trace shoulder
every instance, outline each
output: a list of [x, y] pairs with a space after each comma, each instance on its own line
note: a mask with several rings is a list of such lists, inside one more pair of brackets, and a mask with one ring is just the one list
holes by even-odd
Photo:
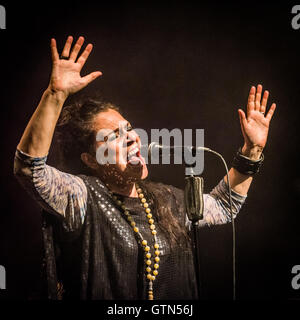
[[100, 192], [103, 193], [107, 193], [108, 191], [107, 187], [106, 186], [98, 177], [94, 176], [90, 176], [82, 174], [81, 174], [76, 177], [80, 177], [86, 186], [87, 190]]
[[176, 216], [184, 225], [185, 221], [185, 213], [184, 196], [184, 192], [183, 190], [172, 185], [165, 184], [160, 182], [155, 182], [146, 180], [143, 183], [147, 192], [150, 192], [155, 202], [156, 206], [162, 210], [170, 210], [174, 216]]
[[184, 191], [181, 189], [172, 185], [166, 184], [159, 182], [155, 182], [150, 180], [146, 180], [142, 182], [145, 187], [154, 194], [158, 196], [167, 196], [167, 195], [171, 196], [171, 195], [175, 197], [177, 201], [178, 200], [183, 200], [184, 195]]

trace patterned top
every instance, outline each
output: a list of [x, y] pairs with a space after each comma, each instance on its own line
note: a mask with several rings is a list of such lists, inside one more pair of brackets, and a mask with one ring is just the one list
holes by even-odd
[[[40, 205], [43, 209], [64, 219], [67, 224], [70, 231], [74, 231], [75, 225], [75, 216], [80, 215], [82, 224], [84, 222], [87, 206], [87, 188], [84, 182], [80, 177], [60, 171], [46, 164], [47, 157], [32, 157], [21, 151], [16, 150], [14, 168], [14, 172], [19, 181], [27, 191]], [[208, 194], [204, 194], [204, 205], [203, 220], [200, 221], [198, 226], [224, 224], [231, 221], [230, 206], [228, 188], [223, 178], [216, 187]], [[235, 217], [240, 210], [243, 203], [245, 202], [246, 196], [241, 195], [232, 190], [233, 212]], [[186, 216], [186, 224], [189, 228], [191, 223]]]

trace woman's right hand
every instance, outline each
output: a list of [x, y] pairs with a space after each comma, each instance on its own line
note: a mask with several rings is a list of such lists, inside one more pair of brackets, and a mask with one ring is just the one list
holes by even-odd
[[[66, 98], [70, 95], [82, 89], [102, 74], [100, 71], [93, 72], [81, 78], [80, 72], [93, 48], [92, 44], [88, 44], [78, 59], [77, 58], [79, 52], [82, 46], [84, 41], [84, 37], [79, 37], [76, 43], [71, 50], [71, 46], [73, 41], [73, 37], [69, 36], [66, 42], [63, 50], [61, 56], [58, 53], [55, 39], [51, 39], [52, 67], [50, 82], [48, 88], [51, 92], [61, 94]], [[65, 57], [64, 59], [59, 57]]]

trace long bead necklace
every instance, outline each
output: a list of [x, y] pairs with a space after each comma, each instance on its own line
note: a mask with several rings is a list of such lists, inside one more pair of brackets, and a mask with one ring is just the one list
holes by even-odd
[[148, 220], [150, 229], [154, 239], [154, 254], [153, 269], [151, 268], [152, 264], [150, 249], [150, 246], [148, 246], [147, 240], [145, 240], [140, 232], [138, 227], [137, 227], [135, 222], [129, 211], [122, 202], [116, 195], [113, 195], [113, 198], [117, 205], [121, 207], [123, 211], [125, 217], [132, 227], [134, 232], [139, 236], [140, 242], [144, 249], [145, 253], [145, 261], [147, 276], [147, 280], [149, 281], [148, 288], [148, 300], [154, 300], [153, 289], [153, 283], [156, 278], [158, 274], [159, 263], [160, 259], [159, 257], [160, 253], [156, 235], [157, 231], [155, 229], [154, 220], [152, 217], [151, 210], [143, 193], [143, 190], [136, 184], [137, 193], [140, 200], [144, 208], [147, 215]]

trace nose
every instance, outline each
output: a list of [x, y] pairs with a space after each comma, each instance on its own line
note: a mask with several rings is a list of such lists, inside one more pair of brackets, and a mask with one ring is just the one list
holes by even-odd
[[132, 144], [137, 143], [139, 146], [140, 144], [140, 138], [134, 130], [132, 130], [127, 132], [127, 137], [126, 141], [127, 147], [131, 146]]

